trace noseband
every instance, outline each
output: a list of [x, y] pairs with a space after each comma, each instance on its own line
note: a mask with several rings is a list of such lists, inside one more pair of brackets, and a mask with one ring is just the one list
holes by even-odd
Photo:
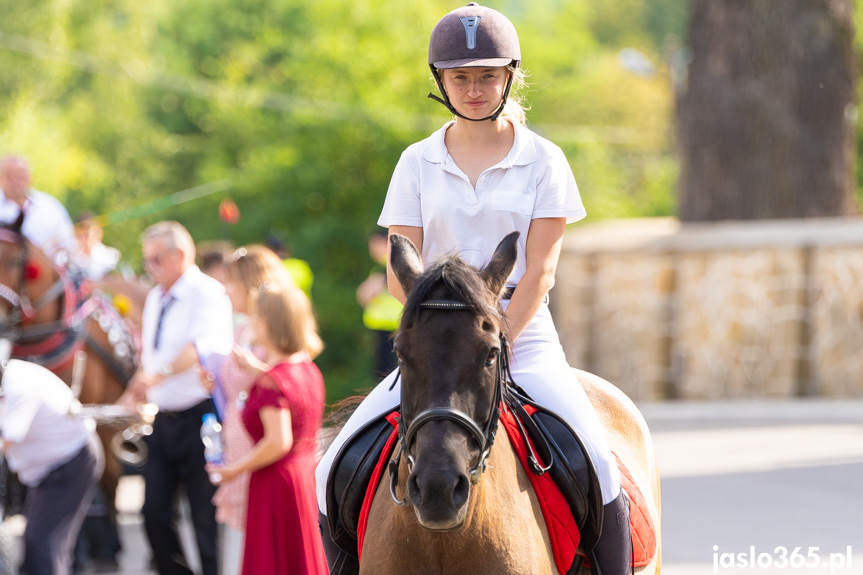
[[[412, 472], [415, 461], [410, 452], [410, 446], [420, 427], [431, 421], [449, 420], [467, 430], [480, 447], [480, 455], [476, 464], [469, 471], [470, 484], [478, 484], [481, 474], [487, 469], [487, 462], [494, 441], [500, 418], [499, 406], [501, 402], [508, 358], [508, 345], [505, 336], [501, 331], [500, 335], [501, 347], [491, 412], [484, 428], [468, 415], [461, 411], [451, 407], [437, 407], [424, 410], [405, 426], [402, 417], [396, 417], [399, 423], [398, 430], [400, 449], [395, 459], [390, 461], [389, 468], [391, 474], [390, 489], [392, 497], [396, 504], [402, 506], [406, 504], [406, 498], [399, 499], [395, 491], [401, 454], [405, 454], [409, 472]], [[471, 307], [462, 302], [450, 300], [429, 300], [421, 303], [419, 308], [446, 311], [470, 311]]]

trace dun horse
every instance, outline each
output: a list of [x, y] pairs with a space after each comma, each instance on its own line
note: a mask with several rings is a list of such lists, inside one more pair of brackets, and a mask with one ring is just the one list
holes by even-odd
[[[110, 306], [94, 297], [87, 298], [64, 272], [60, 271], [48, 256], [25, 239], [20, 233], [22, 217], [14, 225], [0, 227], [0, 332], [13, 343], [13, 357], [38, 363], [53, 371], [68, 384], [72, 381], [73, 358], [76, 351], [83, 349], [88, 353], [79, 398], [82, 403], [103, 404], [113, 403], [122, 393], [135, 368], [136, 351], [129, 331], [124, 328], [121, 316]], [[112, 519], [117, 486], [122, 469], [118, 461], [110, 455], [110, 441], [116, 429], [98, 427], [98, 431], [106, 452], [105, 469], [100, 482]], [[129, 290], [129, 294], [134, 295], [136, 290]]]
[[[506, 329], [498, 301], [516, 259], [516, 233], [502, 240], [488, 266], [480, 272], [453, 256], [423, 273], [419, 255], [409, 240], [395, 235], [390, 243], [393, 270], [409, 296], [395, 344], [400, 358], [402, 385], [401, 425], [406, 425], [411, 457], [401, 456], [394, 496], [389, 481], [381, 481], [372, 504], [362, 548], [360, 574], [410, 574], [557, 574], [550, 538], [534, 491], [505, 433], [498, 433], [487, 461], [487, 468], [474, 483], [483, 456], [477, 432], [486, 428], [496, 406], [497, 364], [501, 359], [500, 333]], [[651, 564], [635, 569], [637, 573], [652, 574], [660, 571], [659, 520], [660, 507], [659, 478], [647, 425], [633, 403], [613, 385], [591, 374], [575, 370], [572, 377], [584, 387], [608, 433], [612, 449], [629, 469], [646, 502], [657, 533], [657, 551]], [[459, 302], [458, 311], [443, 311], [420, 303], [431, 300], [436, 304]], [[409, 504], [398, 506], [393, 500], [400, 496]]]

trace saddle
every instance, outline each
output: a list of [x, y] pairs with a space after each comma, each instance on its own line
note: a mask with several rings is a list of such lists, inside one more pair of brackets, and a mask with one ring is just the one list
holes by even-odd
[[[377, 486], [370, 486], [370, 481], [378, 463], [389, 459], [390, 453], [384, 453], [384, 449], [395, 430], [388, 419], [389, 411], [370, 421], [347, 440], [336, 456], [327, 481], [326, 496], [328, 514], [327, 518], [331, 540], [349, 556], [358, 559], [358, 534], [361, 512], [367, 490], [373, 489]], [[391, 452], [392, 446], [386, 451]]]
[[[507, 386], [502, 407], [502, 421], [518, 454], [520, 446], [524, 456], [522, 461], [530, 475], [540, 478], [547, 474], [545, 481], [534, 483], [550, 532], [558, 569], [568, 575], [578, 573], [584, 558], [574, 554], [579, 544], [587, 552], [593, 549], [601, 531], [602, 511], [602, 497], [597, 475], [589, 456], [576, 432], [559, 416], [550, 410], [536, 404], [520, 389]], [[326, 493], [328, 513], [327, 519], [332, 541], [349, 556], [359, 559], [370, 498], [374, 497], [382, 472], [395, 444], [396, 413], [384, 413], [371, 421], [349, 438], [336, 456], [328, 479]], [[576, 526], [558, 518], [570, 512]], [[555, 509], [555, 501], [560, 502], [560, 494], [567, 510]], [[568, 540], [559, 543], [552, 531]]]
[[[575, 553], [578, 547], [588, 556], [602, 534], [603, 502], [598, 476], [590, 456], [577, 432], [560, 416], [551, 410], [534, 402], [520, 387], [510, 385], [505, 388], [504, 403], [513, 417], [501, 417], [516, 453], [525, 450], [523, 463], [540, 501], [551, 539], [559, 572], [571, 575], [579, 573], [586, 557]], [[576, 526], [575, 531], [562, 524], [561, 516], [566, 517], [566, 504]], [[518, 428], [518, 436], [513, 428]]]

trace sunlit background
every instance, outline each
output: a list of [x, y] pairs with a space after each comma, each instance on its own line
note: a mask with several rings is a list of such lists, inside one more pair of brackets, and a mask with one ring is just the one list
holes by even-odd
[[[426, 61], [428, 35], [436, 20], [458, 4], [443, 2], [244, 0], [101, 1], [87, 0], [0, 1], [0, 151], [25, 154], [33, 165], [34, 187], [60, 197], [74, 218], [84, 210], [105, 215], [107, 244], [117, 246], [133, 269], [140, 270], [139, 231], [159, 219], [176, 219], [188, 227], [197, 241], [226, 240], [238, 245], [277, 238], [315, 271], [313, 296], [327, 348], [320, 361], [327, 376], [330, 401], [370, 384], [372, 339], [363, 326], [353, 291], [371, 269], [365, 239], [374, 230], [392, 170], [402, 150], [449, 119], [443, 107], [425, 97], [433, 87]], [[701, 129], [676, 125], [675, 101], [686, 97], [691, 73], [737, 57], [729, 49], [743, 40], [720, 32], [725, 13], [690, 23], [693, 7], [711, 4], [684, 0], [616, 0], [612, 2], [545, 0], [537, 2], [498, 1], [490, 4], [508, 15], [519, 30], [524, 66], [529, 72], [529, 126], [565, 149], [593, 223], [602, 219], [677, 215], [681, 163], [677, 142]], [[851, 26], [860, 16], [850, 1], [822, 2], [828, 18]], [[229, 197], [240, 207], [240, 221], [231, 225], [218, 219], [217, 205]], [[751, 60], [765, 67], [789, 63], [763, 48]], [[708, 48], [693, 54], [689, 26], [700, 26]], [[744, 34], [765, 34], [785, 21], [766, 15], [768, 24], [746, 28]], [[776, 44], [776, 55], [817, 40], [810, 34], [785, 47]], [[701, 99], [689, 117], [717, 111]], [[723, 124], [750, 120], [733, 114], [720, 119]], [[856, 106], [846, 111], [857, 135]], [[752, 2], [748, 20], [757, 19], [759, 2]], [[853, 161], [840, 168], [855, 179]], [[851, 160], [860, 146], [848, 140]], [[751, 45], [773, 46], [769, 37]], [[850, 192], [859, 203], [858, 185]]]
[[[856, 164], [863, 148], [858, 114], [862, 8], [856, 0], [488, 0], [513, 21], [519, 33], [528, 82], [529, 126], [564, 149], [579, 186], [589, 217], [569, 230], [550, 302], [569, 362], [612, 380], [641, 405], [653, 430], [662, 471], [666, 572], [678, 575], [716, 574], [714, 551], [742, 552], [751, 545], [815, 547], [863, 563], [859, 525], [863, 376], [863, 225], [859, 217], [863, 188]], [[74, 218], [86, 211], [101, 215], [107, 244], [119, 248], [129, 269], [141, 274], [139, 232], [159, 219], [180, 220], [198, 242], [260, 243], [276, 239], [314, 271], [312, 298], [327, 348], [317, 360], [326, 378], [329, 403], [372, 385], [373, 335], [364, 327], [354, 291], [373, 267], [365, 240], [374, 229], [398, 154], [450, 119], [445, 109], [425, 96], [435, 90], [425, 58], [432, 25], [461, 2], [434, 0], [0, 0], [0, 154], [21, 153], [31, 160], [35, 188], [58, 196]], [[146, 573], [147, 552], [130, 537], [126, 553]], [[239, 219], [218, 212], [227, 199], [237, 204]], [[141, 503], [133, 498], [120, 507], [133, 517]]]

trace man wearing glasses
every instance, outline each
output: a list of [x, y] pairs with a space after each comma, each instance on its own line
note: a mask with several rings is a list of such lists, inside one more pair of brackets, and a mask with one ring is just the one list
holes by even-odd
[[147, 439], [149, 456], [142, 472], [145, 482], [145, 498], [142, 511], [147, 534], [160, 575], [190, 575], [175, 528], [176, 521], [174, 499], [180, 489], [185, 488], [188, 498], [204, 575], [217, 575], [216, 523], [215, 512], [211, 499], [215, 491], [204, 468], [205, 460], [199, 433], [203, 415], [213, 412], [213, 403], [194, 368], [198, 360], [196, 347], [212, 352], [229, 353], [233, 341], [231, 305], [222, 284], [201, 272], [195, 264], [195, 245], [188, 231], [177, 222], [164, 221], [147, 228], [142, 235], [142, 246], [145, 268], [156, 284], [147, 297], [143, 310], [141, 367], [133, 377], [121, 402], [135, 404], [146, 401], [158, 404], [159, 410], [153, 425], [153, 433]]

